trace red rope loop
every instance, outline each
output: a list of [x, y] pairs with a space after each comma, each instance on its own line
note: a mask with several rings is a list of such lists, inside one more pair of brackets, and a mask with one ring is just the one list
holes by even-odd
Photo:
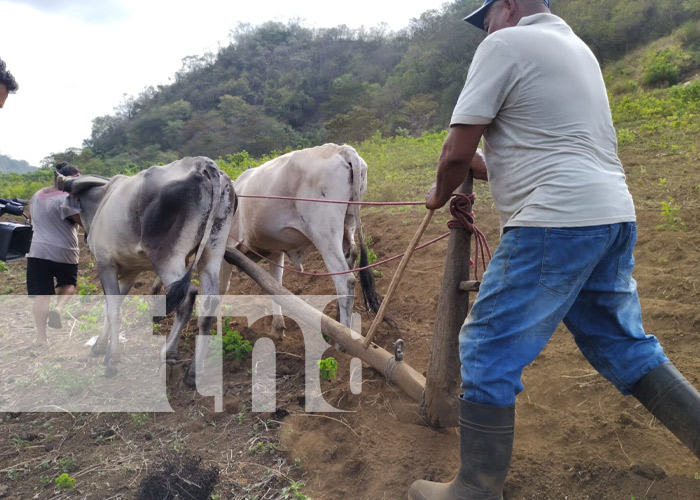
[[450, 213], [455, 218], [447, 223], [449, 229], [458, 228], [464, 229], [475, 236], [474, 280], [479, 281], [478, 274], [479, 257], [481, 254], [481, 261], [483, 272], [487, 267], [486, 254], [490, 262], [492, 255], [485, 236], [477, 227], [474, 223], [474, 213], [472, 210], [476, 195], [472, 193], [465, 194], [459, 193], [454, 195], [450, 203]]

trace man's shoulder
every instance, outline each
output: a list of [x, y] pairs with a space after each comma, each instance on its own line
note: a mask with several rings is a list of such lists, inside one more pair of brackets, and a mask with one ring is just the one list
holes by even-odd
[[568, 32], [572, 30], [564, 20], [555, 15], [546, 13], [541, 13], [525, 17], [515, 26], [499, 30], [487, 36], [485, 40], [500, 41], [507, 43], [520, 42], [524, 39], [536, 38], [552, 30], [562, 31], [563, 30]]

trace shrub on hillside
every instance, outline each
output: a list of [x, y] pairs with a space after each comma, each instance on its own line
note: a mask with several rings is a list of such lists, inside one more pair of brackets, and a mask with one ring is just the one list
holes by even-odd
[[692, 20], [694, 21], [688, 21], [682, 25], [678, 32], [679, 36], [685, 47], [694, 48], [698, 48], [700, 45], [700, 22]]
[[649, 52], [646, 57], [647, 61], [644, 68], [642, 76], [642, 80], [645, 85], [652, 86], [670, 86], [676, 84], [680, 80], [681, 70], [691, 57], [681, 49], [677, 47], [673, 47], [654, 52]]

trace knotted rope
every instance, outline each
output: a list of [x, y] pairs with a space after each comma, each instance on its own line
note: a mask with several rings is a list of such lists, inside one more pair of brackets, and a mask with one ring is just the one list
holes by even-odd
[[464, 194], [460, 193], [455, 194], [450, 203], [450, 211], [454, 219], [447, 222], [448, 228], [462, 228], [466, 230], [475, 237], [474, 277], [474, 280], [479, 281], [478, 275], [479, 255], [481, 254], [482, 268], [485, 272], [487, 264], [485, 256], [488, 255], [489, 261], [492, 255], [485, 236], [474, 224], [474, 213], [472, 210], [476, 195], [473, 193]]

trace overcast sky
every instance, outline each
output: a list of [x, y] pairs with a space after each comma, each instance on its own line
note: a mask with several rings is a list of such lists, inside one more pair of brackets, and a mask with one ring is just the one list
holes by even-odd
[[400, 30], [425, 11], [440, 8], [447, 0], [355, 0], [351, 2], [268, 0], [254, 1], [216, 0], [0, 0], [0, 56], [17, 79], [20, 89], [9, 97], [0, 113], [0, 153], [38, 166], [44, 157], [71, 147], [81, 147], [82, 141], [90, 136], [92, 118], [112, 113], [124, 94], [137, 95], [147, 86], [166, 84], [181, 67], [182, 57], [213, 52], [229, 43], [229, 32], [242, 22], [257, 25], [270, 20], [286, 22], [291, 19], [299, 19], [308, 27], [333, 27], [344, 24], [352, 28], [377, 26], [385, 22], [392, 31]]

